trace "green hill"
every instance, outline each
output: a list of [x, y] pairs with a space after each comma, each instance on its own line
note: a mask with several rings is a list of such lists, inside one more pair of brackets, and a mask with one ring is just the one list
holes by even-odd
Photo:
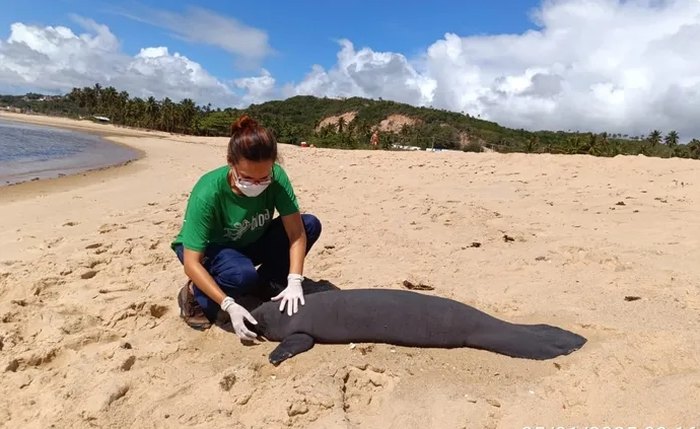
[[[529, 131], [509, 128], [465, 114], [426, 107], [417, 107], [392, 101], [358, 98], [335, 99], [301, 96], [249, 106], [245, 109], [213, 109], [209, 106], [197, 106], [192, 100], [186, 99], [176, 103], [168, 98], [161, 100], [132, 98], [124, 91], [119, 92], [113, 87], [103, 88], [98, 84], [93, 87], [75, 88], [65, 96], [52, 97], [39, 94], [27, 94], [23, 96], [0, 96], [0, 108], [8, 106], [27, 112], [74, 117], [106, 116], [113, 124], [195, 135], [228, 136], [230, 124], [242, 114], [246, 113], [275, 132], [280, 142], [299, 144], [304, 141], [319, 147], [352, 148], [369, 148], [373, 132], [377, 134], [380, 149], [392, 149], [401, 146], [472, 151], [524, 152], [582, 154], [601, 156], [614, 156], [618, 154], [644, 154], [650, 156], [669, 157], [673, 156], [700, 159], [700, 140], [694, 139], [687, 145], [679, 145], [679, 135], [674, 131], [669, 131], [664, 137], [660, 131], [652, 129], [647, 136], [634, 137], [604, 133], [548, 131]], [[396, 119], [394, 125], [386, 121], [392, 118]]]

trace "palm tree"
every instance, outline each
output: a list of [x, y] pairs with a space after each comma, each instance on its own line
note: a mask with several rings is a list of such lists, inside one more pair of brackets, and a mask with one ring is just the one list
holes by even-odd
[[118, 93], [114, 87], [110, 86], [103, 89], [102, 92], [99, 105], [100, 113], [106, 115], [113, 121], [116, 116]]
[[143, 99], [137, 97], [132, 100], [129, 100], [127, 110], [125, 122], [129, 125], [139, 127], [143, 127], [147, 126], [148, 122], [148, 118], [146, 110], [146, 104]]
[[666, 136], [664, 140], [664, 142], [668, 147], [672, 149], [676, 147], [678, 145], [679, 137], [678, 133], [674, 130], [675, 131], [670, 131]]
[[120, 124], [126, 124], [126, 117], [128, 109], [129, 95], [127, 91], [121, 91], [116, 97], [114, 113], [115, 118], [112, 120]]
[[178, 106], [179, 114], [179, 122], [177, 127], [181, 132], [186, 133], [191, 133], [195, 125], [194, 123], [197, 116], [197, 108], [193, 100], [187, 98], [182, 100]]
[[539, 144], [539, 140], [538, 136], [532, 136], [526, 143], [525, 148], [525, 152], [530, 153], [531, 153], [535, 152], [538, 148]]
[[689, 152], [692, 158], [696, 159], [700, 159], [700, 140], [696, 139], [692, 139], [688, 144], [687, 146], [689, 150]]
[[158, 121], [160, 107], [158, 103], [152, 95], [147, 99], [145, 113], [146, 117], [146, 126], [150, 128], [156, 128]]
[[98, 96], [96, 92], [95, 88], [89, 87], [85, 87], [83, 90], [83, 106], [81, 106], [85, 108], [87, 114], [92, 114], [96, 110], [98, 102]]
[[86, 103], [87, 98], [85, 92], [80, 88], [74, 87], [71, 92], [67, 96], [68, 100], [77, 105], [79, 109], [78, 110], [79, 114], [87, 114]]
[[159, 124], [160, 129], [169, 132], [173, 132], [176, 121], [176, 112], [175, 105], [169, 97], [166, 97], [163, 101], [161, 105], [161, 114]]
[[647, 139], [651, 145], [652, 147], [656, 147], [661, 141], [661, 132], [657, 130], [653, 130], [649, 135]]
[[596, 141], [592, 149], [594, 155], [601, 156], [610, 156], [610, 150], [608, 136], [607, 132], [604, 132], [598, 136], [600, 137]]

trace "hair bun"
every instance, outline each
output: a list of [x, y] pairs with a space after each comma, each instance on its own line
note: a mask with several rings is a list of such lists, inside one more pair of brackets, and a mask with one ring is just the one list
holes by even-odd
[[237, 120], [231, 125], [231, 136], [241, 133], [245, 131], [254, 129], [258, 127], [258, 123], [247, 115], [245, 113]]

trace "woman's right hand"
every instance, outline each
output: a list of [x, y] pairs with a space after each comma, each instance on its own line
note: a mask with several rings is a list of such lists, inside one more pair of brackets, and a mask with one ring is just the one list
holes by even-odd
[[257, 338], [256, 334], [249, 330], [245, 324], [245, 319], [256, 326], [257, 322], [253, 317], [245, 308], [235, 302], [232, 298], [227, 296], [221, 303], [221, 308], [228, 313], [231, 319], [233, 329], [238, 337], [243, 340], [253, 341]]
[[237, 336], [242, 339], [252, 341], [257, 338], [256, 334], [250, 331], [245, 324], [245, 319], [256, 326], [257, 322], [247, 310], [238, 304], [230, 297], [226, 296], [202, 264], [203, 253], [184, 248], [184, 267], [185, 273], [203, 293], [216, 302], [219, 302], [221, 309], [227, 312], [231, 318], [232, 326]]

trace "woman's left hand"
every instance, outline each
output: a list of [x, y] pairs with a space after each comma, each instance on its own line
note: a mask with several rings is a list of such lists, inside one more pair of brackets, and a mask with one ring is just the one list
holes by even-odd
[[288, 285], [282, 292], [271, 299], [273, 301], [281, 300], [279, 310], [284, 311], [285, 304], [287, 306], [287, 314], [290, 316], [298, 311], [298, 305], [300, 301], [302, 306], [305, 304], [302, 285], [303, 276], [296, 274], [290, 274], [288, 277]]

